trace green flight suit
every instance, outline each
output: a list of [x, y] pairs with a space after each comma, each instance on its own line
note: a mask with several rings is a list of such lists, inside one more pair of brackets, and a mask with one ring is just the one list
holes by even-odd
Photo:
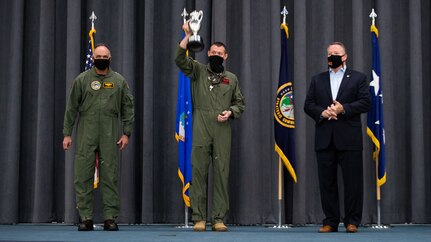
[[225, 110], [232, 111], [232, 118], [239, 118], [243, 112], [245, 108], [244, 98], [241, 92], [237, 78], [232, 72], [225, 71], [219, 76], [213, 73], [209, 65], [204, 65], [186, 56], [186, 51], [179, 46], [176, 53], [175, 61], [177, 65], [191, 80], [193, 108], [193, 127], [192, 164], [192, 180], [190, 188], [190, 196], [192, 212], [192, 221], [207, 220], [207, 191], [208, 169], [210, 161], [212, 161], [214, 176], [214, 191], [212, 205], [212, 215], [211, 222], [216, 223], [222, 222], [229, 209], [228, 184], [230, 152], [231, 150], [231, 128], [229, 122], [217, 122], [217, 116]]
[[[133, 98], [126, 82], [121, 75], [111, 70], [105, 75], [98, 75], [93, 68], [82, 73], [74, 80], [66, 108], [64, 120], [63, 136], [71, 136], [77, 113], [79, 116], [79, 121], [77, 127], [77, 138], [75, 164], [75, 187], [77, 208], [82, 220], [93, 219], [93, 178], [95, 166], [95, 152], [99, 153], [99, 174], [102, 199], [104, 220], [116, 218], [119, 214], [120, 204], [117, 184], [118, 176], [118, 158], [119, 148], [117, 142], [123, 133], [130, 137], [134, 120], [134, 113]], [[122, 134], [119, 129], [119, 116], [122, 123]]]

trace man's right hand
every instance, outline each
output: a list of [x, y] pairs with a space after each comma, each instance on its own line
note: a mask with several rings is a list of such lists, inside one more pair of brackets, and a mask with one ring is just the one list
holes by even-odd
[[187, 45], [189, 40], [189, 38], [192, 34], [189, 26], [189, 20], [185, 22], [182, 27], [185, 32], [185, 37], [181, 40], [180, 45], [181, 48], [183, 49], [187, 49]]
[[63, 140], [63, 148], [64, 150], [68, 150], [70, 147], [72, 143], [72, 139], [71, 136], [65, 136]]
[[186, 36], [190, 37], [192, 33], [191, 32], [190, 28], [189, 23], [190, 20], [187, 20], [183, 25], [182, 27], [185, 32]]
[[321, 113], [321, 116], [326, 119], [331, 120], [337, 120], [337, 114], [329, 107]]

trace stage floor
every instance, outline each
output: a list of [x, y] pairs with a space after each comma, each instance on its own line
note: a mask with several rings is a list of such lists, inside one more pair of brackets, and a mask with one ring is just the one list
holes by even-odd
[[317, 233], [319, 226], [315, 225], [310, 225], [287, 228], [273, 228], [270, 226], [229, 226], [229, 232], [222, 233], [218, 232], [212, 232], [209, 225], [206, 232], [193, 232], [191, 228], [179, 228], [174, 225], [119, 225], [120, 231], [114, 232], [103, 231], [102, 225], [96, 225], [95, 231], [83, 232], [78, 232], [77, 227], [73, 225], [57, 224], [18, 224], [16, 225], [0, 225], [0, 242], [11, 241], [29, 242], [42, 241], [60, 241], [64, 242], [73, 241], [114, 241], [118, 242], [139, 241], [167, 241], [190, 242], [207, 241], [222, 242], [229, 241], [242, 242], [265, 241], [271, 242], [286, 241], [298, 242], [319, 241], [329, 241], [333, 242], [340, 241], [354, 241], [381, 242], [385, 241], [398, 242], [409, 242], [414, 241], [431, 242], [431, 225], [393, 225], [388, 229], [376, 229], [365, 227], [360, 227], [358, 233], [354, 234], [345, 233], [344, 227], [339, 226], [339, 233], [321, 234]]

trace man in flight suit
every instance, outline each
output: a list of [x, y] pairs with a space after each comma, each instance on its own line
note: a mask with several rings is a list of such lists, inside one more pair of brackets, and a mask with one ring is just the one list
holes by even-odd
[[177, 50], [175, 61], [177, 65], [191, 80], [193, 107], [193, 134], [192, 157], [192, 180], [190, 188], [190, 196], [192, 212], [192, 219], [195, 223], [193, 231], [205, 231], [207, 215], [207, 188], [208, 168], [211, 159], [214, 170], [214, 191], [212, 207], [212, 230], [222, 232], [228, 230], [223, 220], [229, 208], [228, 186], [229, 166], [231, 143], [231, 128], [229, 122], [229, 118], [239, 118], [245, 108], [244, 98], [241, 92], [237, 78], [233, 73], [224, 70], [223, 62], [228, 56], [225, 45], [220, 42], [213, 43], [208, 51], [209, 65], [204, 65], [186, 56], [186, 49], [191, 32], [187, 22], [182, 26], [186, 33]]
[[[75, 163], [75, 187], [77, 207], [80, 215], [81, 222], [78, 226], [79, 231], [93, 230], [93, 179], [96, 151], [99, 155], [99, 163], [100, 185], [103, 207], [104, 229], [112, 231], [119, 230], [115, 220], [119, 213], [120, 204], [117, 184], [118, 170], [118, 152], [126, 147], [131, 134], [134, 117], [133, 97], [125, 80], [119, 73], [113, 71], [109, 66], [111, 59], [110, 51], [106, 45], [100, 44], [95, 47], [93, 57], [94, 67], [82, 73], [74, 80], [66, 108], [64, 120], [63, 135], [64, 135], [63, 146], [64, 150], [68, 150], [72, 144], [71, 133], [78, 113], [79, 119], [77, 130], [77, 139]], [[122, 133], [119, 132], [118, 123], [120, 116], [122, 124]]]

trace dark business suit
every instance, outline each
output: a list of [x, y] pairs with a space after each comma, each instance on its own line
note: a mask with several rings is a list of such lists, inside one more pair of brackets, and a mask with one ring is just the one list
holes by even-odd
[[[360, 114], [368, 111], [370, 106], [370, 101], [369, 86], [365, 75], [359, 72], [347, 68], [345, 72], [336, 98], [332, 97], [331, 90], [330, 78], [328, 70], [313, 77], [305, 100], [304, 111], [316, 121], [315, 130], [315, 148], [318, 165], [319, 184], [320, 188], [322, 207], [326, 217], [323, 221], [323, 225], [329, 225], [337, 228], [340, 221], [340, 217], [337, 180], [337, 172], [338, 164], [341, 166], [344, 184], [344, 195], [345, 215], [344, 222], [345, 226], [349, 224], [359, 225], [362, 215], [363, 193], [362, 140], [362, 132]], [[321, 117], [322, 112], [330, 106], [334, 99], [341, 103], [344, 109], [344, 113], [338, 115], [336, 120], [331, 120]]]

